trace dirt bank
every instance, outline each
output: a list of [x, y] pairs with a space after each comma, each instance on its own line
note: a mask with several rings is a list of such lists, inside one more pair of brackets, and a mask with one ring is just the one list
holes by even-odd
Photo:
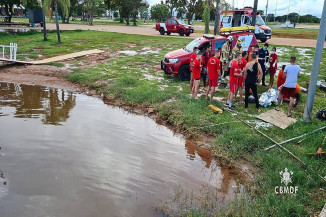
[[1, 67], [0, 68], [0, 81], [23, 84], [34, 85], [48, 86], [58, 88], [63, 88], [69, 90], [79, 92], [81, 92], [86, 89], [81, 87], [68, 81], [63, 77], [71, 72], [71, 70], [64, 68], [46, 65], [39, 66], [35, 65], [29, 66], [22, 66], [6, 65]]

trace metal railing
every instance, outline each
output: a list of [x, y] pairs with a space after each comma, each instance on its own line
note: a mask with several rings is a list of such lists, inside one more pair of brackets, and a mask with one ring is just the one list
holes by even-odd
[[[16, 61], [17, 48], [18, 48], [17, 44], [15, 43], [10, 43], [10, 45], [9, 46], [5, 45], [0, 45], [0, 49], [2, 52], [0, 56], [3, 59], [8, 59], [10, 61]], [[6, 53], [8, 52], [6, 52], [9, 48], [9, 54]]]

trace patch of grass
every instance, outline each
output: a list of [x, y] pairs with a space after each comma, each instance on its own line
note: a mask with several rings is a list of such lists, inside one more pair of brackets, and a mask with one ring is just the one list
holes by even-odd
[[308, 29], [290, 28], [272, 28], [272, 37], [285, 38], [293, 38], [308, 39], [312, 39], [317, 40], [318, 34], [318, 29]]
[[[98, 92], [111, 99], [118, 99], [130, 104], [145, 107], [153, 107], [158, 111], [157, 119], [166, 121], [182, 131], [195, 137], [204, 134], [215, 136], [212, 146], [213, 150], [227, 158], [232, 162], [245, 159], [258, 168], [254, 180], [249, 187], [245, 198], [235, 201], [224, 208], [218, 210], [217, 216], [307, 216], [321, 210], [326, 201], [326, 184], [316, 174], [326, 175], [325, 160], [313, 157], [308, 157], [306, 153], [315, 151], [320, 144], [325, 135], [325, 131], [316, 133], [309, 136], [299, 145], [295, 142], [283, 145], [300, 158], [311, 169], [307, 170], [286, 153], [277, 148], [265, 152], [264, 148], [274, 144], [242, 123], [238, 123], [236, 118], [227, 111], [220, 115], [214, 114], [208, 107], [209, 103], [223, 108], [223, 103], [206, 101], [203, 96], [198, 101], [190, 98], [189, 82], [181, 82], [174, 76], [168, 76], [156, 68], [167, 52], [183, 47], [192, 39], [144, 36], [92, 31], [71, 31], [62, 33], [63, 45], [57, 45], [54, 33], [49, 34], [50, 40], [46, 42], [42, 41], [42, 34], [36, 34], [32, 37], [19, 35], [2, 37], [3, 43], [18, 42], [19, 46], [19, 55], [31, 56], [41, 54], [49, 57], [63, 53], [67, 53], [96, 48], [112, 53], [121, 50], [132, 50], [136, 51], [146, 47], [153, 49], [160, 49], [160, 53], [150, 53], [146, 55], [139, 53], [133, 56], [119, 54], [115, 57], [102, 62], [95, 66], [85, 69], [75, 69], [73, 73], [67, 76], [68, 80], [96, 89]], [[282, 141], [311, 131], [326, 124], [313, 117], [309, 124], [303, 122], [302, 118], [306, 94], [302, 93], [302, 101], [292, 114], [299, 121], [284, 130], [274, 127], [262, 131], [277, 141]], [[308, 48], [281, 47], [277, 46], [280, 62], [288, 62], [291, 55], [296, 54], [297, 62], [305, 73], [311, 72], [314, 49]], [[286, 168], [294, 172], [293, 179], [293, 185], [299, 186], [299, 192], [294, 195], [277, 195], [274, 191], [275, 186], [281, 185], [279, 172]], [[184, 210], [184, 215], [195, 216], [205, 216], [211, 212], [204, 207], [198, 207], [192, 206]], [[313, 114], [319, 109], [326, 108], [325, 92], [317, 89]], [[242, 105], [237, 105], [236, 113], [244, 120], [257, 120], [245, 113]], [[326, 78], [326, 63], [322, 61], [319, 80]], [[301, 74], [299, 78], [299, 84], [305, 88], [305, 83], [309, 80], [309, 76]], [[226, 96], [229, 90], [221, 90], [215, 95]], [[250, 104], [249, 109], [251, 114], [255, 114], [254, 105]], [[259, 86], [259, 93], [266, 91], [267, 87]], [[282, 105], [282, 111], [286, 112], [288, 104]], [[272, 108], [263, 108], [264, 112]], [[326, 58], [325, 52], [322, 58]]]

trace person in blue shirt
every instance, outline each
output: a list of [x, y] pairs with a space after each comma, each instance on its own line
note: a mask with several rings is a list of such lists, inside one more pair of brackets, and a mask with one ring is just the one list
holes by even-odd
[[265, 65], [267, 62], [268, 64], [269, 58], [269, 53], [268, 49], [269, 45], [268, 43], [265, 43], [263, 48], [262, 48], [258, 50], [259, 54], [258, 61], [261, 67], [263, 72], [262, 85], [265, 86], [266, 86], [265, 81], [265, 77], [267, 73], [267, 69]]

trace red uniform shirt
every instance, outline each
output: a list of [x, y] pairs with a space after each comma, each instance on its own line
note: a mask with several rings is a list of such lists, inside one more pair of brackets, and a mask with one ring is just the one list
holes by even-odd
[[[196, 58], [197, 58], [195, 54], [193, 52], [190, 57], [190, 63], [191, 65]], [[192, 70], [192, 67], [190, 67], [190, 70]]]
[[278, 75], [277, 82], [277, 88], [284, 84], [286, 79], [286, 78], [287, 77], [283, 78], [283, 74], [284, 74], [283, 70], [280, 70]]
[[244, 58], [242, 58], [238, 65], [239, 65], [239, 69], [243, 70], [245, 67], [247, 63], [246, 59]]
[[[275, 63], [278, 58], [278, 57], [276, 53], [275, 54], [271, 54], [270, 57], [270, 67], [272, 67], [274, 63]], [[277, 62], [275, 65], [275, 68], [277, 68]]]
[[208, 71], [209, 80], [218, 80], [218, 73], [217, 71], [221, 69], [221, 64], [220, 60], [216, 57], [211, 57], [208, 61], [207, 65]]
[[202, 56], [202, 65], [205, 67], [207, 67], [207, 64], [210, 57], [210, 53], [207, 51], [205, 51]]
[[193, 70], [192, 68], [193, 74], [193, 79], [200, 79], [201, 77], [200, 73], [201, 69], [201, 65], [199, 61], [200, 60], [194, 59], [193, 64]]
[[230, 76], [229, 80], [230, 84], [232, 84], [237, 83], [237, 77], [233, 74], [238, 74], [240, 73], [239, 66], [238, 62], [235, 60], [233, 60], [231, 64], [230, 72]]
[[[277, 62], [276, 62], [278, 58], [277, 54], [275, 53], [276, 54], [271, 54], [270, 57], [270, 72], [273, 76], [276, 72], [277, 68]], [[273, 65], [275, 62], [275, 67], [273, 67]]]

